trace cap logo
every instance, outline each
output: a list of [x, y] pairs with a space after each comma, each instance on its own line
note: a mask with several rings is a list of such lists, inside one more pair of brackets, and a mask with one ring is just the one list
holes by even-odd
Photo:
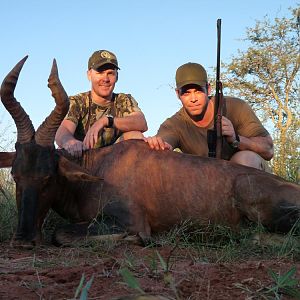
[[102, 53], [100, 54], [102, 58], [109, 59], [113, 58], [112, 57], [111, 54], [106, 51], [102, 51], [104, 52], [100, 52]]

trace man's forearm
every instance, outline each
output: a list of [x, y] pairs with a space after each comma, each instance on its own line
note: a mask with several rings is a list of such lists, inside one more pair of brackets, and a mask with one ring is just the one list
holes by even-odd
[[75, 140], [74, 136], [73, 135], [67, 128], [63, 127], [59, 127], [59, 129], [57, 131], [55, 138], [56, 144], [61, 148], [63, 148], [63, 144], [64, 145], [71, 140]]
[[147, 131], [148, 127], [147, 128], [147, 123], [143, 114], [139, 113], [140, 114], [133, 114], [123, 117], [115, 117], [114, 120], [114, 127], [124, 132], [133, 131], [139, 131], [143, 132]]
[[255, 152], [260, 155], [260, 156], [266, 160], [271, 160], [273, 156], [274, 153], [273, 144], [272, 138], [270, 136], [262, 137], [254, 137], [246, 138], [248, 137], [239, 136], [240, 138], [239, 150], [249, 150]]

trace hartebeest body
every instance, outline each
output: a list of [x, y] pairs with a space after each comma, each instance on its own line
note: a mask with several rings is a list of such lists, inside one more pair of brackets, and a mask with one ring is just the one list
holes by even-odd
[[18, 76], [25, 61], [24, 58], [6, 77], [1, 87], [1, 100], [14, 119], [18, 130], [18, 139], [15, 153], [0, 154], [0, 167], [12, 166], [12, 172], [17, 188], [16, 197], [18, 209], [18, 227], [15, 239], [22, 242], [36, 243], [39, 239], [41, 228], [48, 210], [52, 208], [61, 215], [75, 222], [89, 222], [98, 217], [107, 216], [114, 218], [119, 225], [130, 233], [137, 234], [145, 238], [150, 237], [151, 233], [166, 230], [185, 220], [191, 220], [204, 224], [213, 223], [237, 226], [244, 217], [255, 222], [259, 222], [272, 230], [287, 231], [295, 224], [300, 214], [300, 187], [275, 176], [256, 169], [247, 167], [222, 160], [207, 158], [167, 151], [152, 151], [145, 142], [134, 140], [122, 142], [108, 147], [86, 151], [80, 161], [74, 161], [62, 150], [56, 150], [54, 146], [54, 135], [68, 108], [68, 98], [58, 78], [55, 61], [49, 79], [49, 85], [57, 105], [51, 114], [35, 133], [29, 118], [13, 95]]

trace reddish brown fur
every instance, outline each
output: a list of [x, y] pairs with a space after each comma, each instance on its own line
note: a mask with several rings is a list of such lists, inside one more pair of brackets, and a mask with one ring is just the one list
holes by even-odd
[[[63, 216], [76, 222], [88, 221], [105, 216], [113, 217], [123, 229], [146, 238], [150, 237], [151, 233], [166, 230], [186, 220], [191, 220], [204, 224], [226, 224], [237, 228], [242, 218], [247, 218], [255, 222], [259, 222], [271, 229], [287, 232], [299, 218], [300, 200], [300, 186], [289, 183], [278, 177], [259, 170], [235, 164], [227, 161], [165, 151], [151, 150], [145, 142], [133, 140], [119, 143], [108, 147], [86, 151], [80, 162], [73, 162], [63, 150], [55, 150], [53, 143], [55, 132], [67, 111], [68, 99], [59, 81], [55, 61], [49, 79], [49, 84], [56, 102], [56, 108], [35, 133], [29, 118], [12, 95], [22, 66], [25, 61], [24, 58], [11, 72], [4, 81], [1, 88], [1, 100], [16, 122], [18, 128], [18, 140], [15, 153], [0, 154], [0, 167], [6, 167], [12, 163], [12, 174], [16, 182], [16, 197], [18, 208], [18, 227], [15, 239], [23, 243], [35, 244], [39, 239], [42, 225], [48, 211], [51, 207]], [[26, 121], [24, 130], [21, 119]]]

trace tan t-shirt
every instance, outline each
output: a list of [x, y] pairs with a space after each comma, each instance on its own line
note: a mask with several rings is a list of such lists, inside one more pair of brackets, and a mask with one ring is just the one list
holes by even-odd
[[[175, 148], [180, 148], [182, 152], [192, 154], [208, 157], [207, 134], [207, 129], [213, 129], [213, 121], [205, 128], [197, 127], [190, 118], [184, 108], [181, 108], [178, 112], [161, 124], [159, 129], [157, 135], [163, 138], [163, 140], [167, 142]], [[223, 110], [223, 115], [227, 117], [232, 123], [237, 134], [245, 137], [266, 136], [270, 134], [264, 127], [251, 108], [246, 102], [240, 99], [231, 97], [224, 97], [225, 106]], [[235, 152], [235, 151], [227, 142], [223, 142], [222, 158], [226, 159], [230, 159]], [[210, 101], [214, 101], [213, 97]]]
[[[100, 118], [108, 114], [118, 117], [123, 117], [133, 112], [137, 112], [141, 111], [135, 99], [129, 94], [125, 94], [121, 93], [117, 94], [114, 93], [111, 103], [106, 106], [100, 106], [92, 101], [90, 92], [85, 92], [74, 96], [69, 96], [70, 104], [69, 111], [65, 119], [72, 121], [77, 127], [74, 135], [77, 140], [83, 140], [89, 128]], [[105, 128], [99, 132], [98, 139], [95, 148], [106, 146], [112, 144], [120, 137], [123, 132], [114, 128]]]

